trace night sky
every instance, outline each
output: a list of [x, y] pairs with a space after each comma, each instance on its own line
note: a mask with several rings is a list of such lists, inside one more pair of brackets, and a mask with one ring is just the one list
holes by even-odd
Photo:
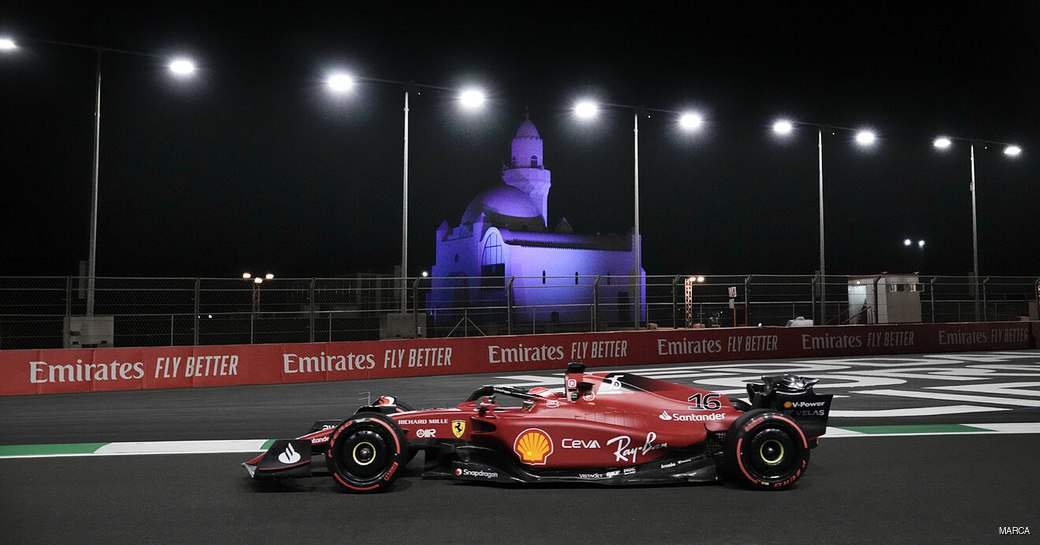
[[[971, 166], [966, 142], [940, 154], [931, 144], [938, 134], [1019, 144], [1023, 155], [1009, 160], [998, 147], [975, 144], [980, 272], [991, 275], [1039, 275], [1040, 262], [1040, 2], [997, 2], [654, 2], [611, 8], [596, 2], [579, 9], [566, 2], [286, 3], [281, 7], [227, 3], [190, 4], [6, 2], [0, 9], [0, 32], [17, 40], [20, 50], [0, 55], [0, 110], [3, 122], [0, 174], [0, 275], [74, 275], [88, 253], [95, 69], [95, 52], [32, 41], [51, 40], [149, 53], [192, 55], [200, 69], [190, 81], [173, 80], [158, 58], [107, 52], [103, 57], [97, 275], [235, 277], [246, 271], [289, 277], [341, 277], [364, 272], [391, 273], [401, 259], [403, 93], [400, 85], [368, 82], [347, 97], [328, 94], [323, 79], [330, 68], [350, 69], [360, 76], [449, 87], [480, 82], [491, 98], [479, 114], [460, 112], [450, 92], [425, 90], [410, 97], [409, 276], [431, 268], [436, 230], [442, 220], [456, 226], [471, 198], [499, 180], [516, 128], [527, 113], [540, 131], [553, 184], [549, 197], [550, 227], [565, 216], [577, 233], [625, 233], [633, 226], [633, 112], [607, 108], [594, 123], [578, 122], [569, 109], [585, 93], [611, 103], [662, 109], [699, 108], [707, 123], [697, 136], [679, 134], [667, 113], [640, 119], [639, 185], [644, 265], [648, 274], [811, 274], [819, 268], [817, 130], [803, 127], [786, 141], [773, 136], [769, 125], [780, 115], [811, 123], [874, 128], [880, 140], [869, 152], [856, 146], [845, 129], [824, 133], [824, 160], [827, 272], [833, 274], [921, 271], [926, 274], [968, 275], [972, 268]], [[903, 247], [905, 237], [927, 240], [923, 251]]]

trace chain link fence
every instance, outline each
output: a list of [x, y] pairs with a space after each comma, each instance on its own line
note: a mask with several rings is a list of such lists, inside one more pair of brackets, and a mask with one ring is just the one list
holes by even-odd
[[[615, 276], [427, 278], [400, 278], [372, 275], [344, 278], [276, 278], [259, 283], [239, 278], [96, 278], [94, 315], [86, 318], [86, 279], [77, 277], [0, 277], [0, 349], [35, 349], [102, 346], [136, 347], [374, 340], [385, 338], [434, 337], [603, 331], [623, 329], [786, 325], [790, 319], [804, 318], [818, 324], [875, 323], [880, 317], [869, 303], [861, 308], [851, 304], [849, 276], [752, 275], [693, 276], [685, 275], [647, 275], [641, 285], [636, 278]], [[1036, 277], [986, 277], [920, 276], [908, 288], [924, 322], [1004, 321], [1035, 318], [1040, 282]]]

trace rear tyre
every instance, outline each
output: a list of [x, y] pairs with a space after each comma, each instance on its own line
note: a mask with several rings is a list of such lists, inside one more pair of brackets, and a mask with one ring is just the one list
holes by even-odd
[[367, 493], [383, 491], [390, 486], [404, 469], [408, 459], [408, 445], [401, 430], [390, 418], [378, 413], [360, 413], [346, 420], [338, 426], [331, 439], [326, 455], [327, 466], [335, 481], [346, 491]]
[[775, 490], [789, 488], [803, 475], [809, 461], [810, 449], [804, 433], [794, 421], [782, 413], [764, 409], [757, 409], [748, 412], [738, 418], [727, 432], [725, 450], [726, 468], [730, 478], [742, 485], [754, 489]]

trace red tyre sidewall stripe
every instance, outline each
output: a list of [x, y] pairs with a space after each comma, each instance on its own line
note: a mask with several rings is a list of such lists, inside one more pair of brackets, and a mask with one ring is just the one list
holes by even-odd
[[[389, 431], [394, 440], [396, 449], [395, 456], [401, 455], [401, 445], [398, 435], [392, 427], [384, 421], [380, 419], [364, 419], [366, 420], [380, 424]], [[351, 420], [348, 424], [339, 428], [332, 437], [326, 455], [328, 458], [333, 458], [333, 452], [335, 443], [342, 431], [350, 427], [360, 420]], [[345, 482], [335, 471], [331, 474], [340, 484], [352, 490], [363, 491], [367, 491], [377, 488], [380, 484], [376, 484], [365, 487], [359, 487]]]
[[799, 426], [795, 422], [784, 416], [774, 415], [770, 417], [789, 423], [796, 431], [797, 431], [802, 440], [803, 448], [808, 448], [807, 440], [803, 432]]
[[[743, 426], [745, 430], [755, 427], [762, 421], [770, 419], [777, 419], [788, 423], [797, 431], [803, 443], [803, 448], [808, 448], [806, 437], [798, 425], [786, 417], [774, 414], [766, 414], [756, 418]], [[748, 480], [755, 483], [761, 483], [758, 479], [752, 477], [746, 469], [743, 461], [742, 450], [743, 436], [738, 441], [736, 446], [737, 462], [741, 471]]]
[[380, 424], [389, 431], [391, 436], [393, 437], [396, 449], [395, 455], [400, 455], [402, 450], [399, 438], [397, 432], [386, 422], [380, 419], [373, 419], [372, 421]]
[[365, 487], [360, 487], [352, 485], [344, 481], [337, 473], [333, 473], [333, 477], [342, 485], [350, 489], [360, 491], [364, 491], [371, 490], [377, 487], [378, 484]]

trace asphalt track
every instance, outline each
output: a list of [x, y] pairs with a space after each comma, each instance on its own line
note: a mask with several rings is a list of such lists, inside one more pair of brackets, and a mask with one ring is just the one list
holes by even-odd
[[[416, 461], [388, 494], [356, 495], [339, 493], [328, 478], [317, 477], [283, 485], [262, 485], [249, 480], [239, 465], [250, 453], [0, 458], [0, 543], [300, 543], [472, 543], [476, 541], [630, 544], [1040, 543], [1040, 433], [953, 433], [936, 435], [825, 437], [813, 452], [808, 473], [788, 492], [755, 492], [725, 484], [661, 487], [500, 487], [418, 478]], [[346, 416], [369, 394], [393, 393], [417, 407], [454, 405], [480, 384], [558, 382], [560, 373], [532, 373], [521, 376], [483, 375], [268, 386], [12, 397], [0, 398], [0, 446], [42, 444], [259, 439], [299, 435], [316, 419]], [[785, 368], [807, 368], [824, 377], [819, 391], [838, 394], [830, 426], [847, 431], [861, 426], [918, 425], [904, 430], [949, 430], [948, 423], [1029, 425], [1040, 422], [1040, 350], [844, 360], [786, 360]], [[715, 364], [644, 367], [646, 372], [700, 386], [735, 384], [745, 375], [779, 367], [776, 362], [722, 362]], [[1030, 535], [1000, 535], [1001, 527], [1029, 528]]]

